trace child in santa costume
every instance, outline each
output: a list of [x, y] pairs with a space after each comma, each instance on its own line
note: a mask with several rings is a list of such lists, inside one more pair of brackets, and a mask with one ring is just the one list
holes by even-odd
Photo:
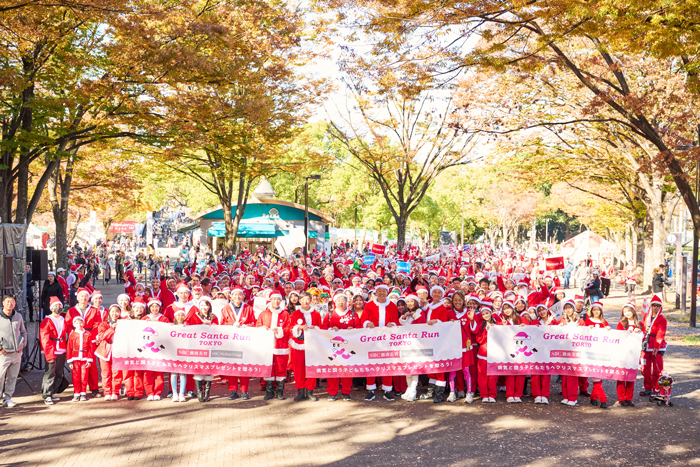
[[45, 371], [42, 382], [42, 395], [47, 405], [52, 405], [54, 402], [60, 400], [54, 395], [64, 391], [69, 385], [68, 379], [64, 377], [64, 368], [66, 360], [66, 342], [67, 338], [65, 320], [62, 315], [63, 309], [63, 303], [56, 297], [50, 297], [50, 307], [51, 315], [45, 317], [40, 326], [40, 337], [41, 347], [46, 360]]
[[[147, 395], [147, 400], [152, 401], [156, 401], [160, 400], [164, 385], [164, 376], [163, 372], [151, 371], [144, 371], [143, 374], [145, 390]], [[143, 317], [142, 320], [156, 322], [171, 323], [161, 312], [161, 308], [162, 304], [158, 298], [151, 297], [148, 302], [148, 306], [149, 314]]]
[[[241, 286], [236, 286], [231, 293], [232, 301], [221, 310], [221, 325], [231, 325], [237, 327], [255, 327], [256, 320], [253, 308], [244, 302], [245, 296], [245, 291]], [[234, 400], [239, 397], [238, 393], [239, 387], [241, 392], [240, 397], [243, 400], [250, 400], [248, 392], [250, 377], [242, 376], [228, 376], [229, 400]]]
[[97, 347], [94, 354], [100, 359], [101, 375], [105, 401], [117, 401], [122, 382], [122, 371], [112, 370], [112, 357], [111, 352], [115, 330], [121, 313], [121, 308], [117, 305], [113, 305], [109, 308], [107, 320], [103, 322], [98, 326], [97, 335]]
[[307, 329], [321, 328], [322, 322], [322, 318], [319, 312], [311, 307], [312, 296], [308, 293], [304, 291], [300, 296], [300, 306], [290, 315], [290, 322], [292, 327], [289, 342], [293, 363], [295, 384], [298, 394], [293, 401], [298, 402], [305, 400], [318, 401], [317, 397], [312, 394], [316, 384], [316, 378], [306, 378], [305, 373], [305, 353], [304, 334]]
[[[389, 287], [384, 284], [379, 284], [374, 288], [376, 297], [366, 304], [362, 317], [363, 327], [367, 328], [382, 327], [391, 327], [399, 325], [399, 321], [398, 310], [395, 304], [388, 300]], [[384, 399], [388, 401], [394, 401], [395, 399], [392, 393], [392, 376], [379, 377], [383, 382], [382, 387], [384, 394]], [[377, 377], [367, 377], [367, 384], [368, 393], [365, 398], [365, 401], [371, 401], [375, 400], [375, 391], [377, 387], [376, 381]]]
[[[336, 294], [333, 299], [334, 306], [332, 311], [327, 315], [322, 327], [336, 332], [342, 329], [353, 329], [361, 327], [361, 319], [354, 310], [348, 309], [348, 297], [343, 294]], [[350, 377], [346, 378], [328, 378], [327, 383], [328, 401], [336, 401], [339, 387], [341, 387], [342, 398], [346, 401], [352, 401], [351, 393], [353, 378]], [[333, 344], [342, 345], [345, 341], [341, 336], [337, 336], [332, 339]], [[331, 358], [343, 358], [344, 350], [342, 354], [335, 355]], [[349, 353], [354, 353], [354, 350]]]
[[74, 331], [72, 331], [68, 339], [66, 352], [67, 362], [72, 372], [74, 391], [73, 402], [80, 401], [86, 401], [87, 379], [88, 369], [92, 364], [94, 357], [93, 339], [90, 333], [84, 329], [84, 319], [80, 316], [75, 316], [73, 320]]
[[265, 378], [265, 388], [266, 394], [263, 400], [269, 400], [275, 397], [274, 388], [274, 380], [277, 384], [277, 391], [276, 395], [279, 400], [284, 400], [285, 398], [283, 393], [286, 376], [286, 369], [289, 358], [290, 317], [286, 310], [282, 307], [282, 295], [276, 291], [269, 296], [269, 306], [259, 316], [256, 322], [256, 327], [264, 327], [274, 333], [275, 341], [273, 352], [273, 361], [271, 377]]
[[658, 295], [653, 295], [651, 302], [651, 310], [644, 317], [642, 322], [646, 331], [643, 343], [643, 356], [642, 360], [643, 364], [642, 373], [644, 380], [644, 391], [640, 392], [640, 396], [648, 396], [653, 393], [657, 395], [659, 391], [658, 382], [659, 378], [663, 371], [663, 359], [667, 346], [665, 339], [665, 335], [667, 330], [667, 321], [663, 314], [662, 301]]
[[[608, 330], [611, 329], [608, 323], [604, 318], [603, 307], [602, 303], [598, 302], [591, 303], [591, 305], [586, 318], [583, 323], [584, 326], [588, 326], [590, 328], [604, 328]], [[593, 384], [593, 388], [590, 401], [591, 405], [599, 406], [603, 409], [607, 409], [607, 398], [602, 385], [602, 379], [598, 378], [592, 378]]]
[[[625, 330], [632, 333], [644, 333], [644, 325], [639, 320], [636, 311], [636, 307], [634, 301], [632, 301], [624, 306], [623, 306], [619, 322], [616, 327], [617, 330]], [[628, 406], [632, 407], [635, 405], [633, 401], [634, 389], [634, 381], [617, 381], [617, 391], [618, 401], [621, 406]]]

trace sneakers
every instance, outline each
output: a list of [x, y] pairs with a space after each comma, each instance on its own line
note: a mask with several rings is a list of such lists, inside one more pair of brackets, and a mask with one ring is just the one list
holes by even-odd
[[570, 404], [569, 403], [568, 399], [563, 399], [561, 402], [561, 404], [566, 405]]
[[458, 398], [456, 399], [461, 399], [465, 397], [465, 392], [463, 391], [458, 391], [456, 397]]
[[390, 391], [385, 391], [383, 396], [385, 400], [390, 401], [395, 401], [395, 399], [392, 392]]
[[517, 403], [522, 403], [522, 399], [519, 397], [514, 397], [514, 402]]
[[328, 401], [333, 402], [335, 402], [337, 399], [337, 395], [329, 395], [328, 397]]
[[83, 393], [80, 397], [80, 401], [87, 401], [86, 395], [84, 394]]
[[160, 395], [154, 395], [153, 398], [154, 401], [160, 401], [161, 399]]
[[507, 399], [507, 403], [513, 403], [515, 402], [515, 398], [511, 397], [508, 397]]
[[455, 392], [453, 390], [448, 397], [447, 400], [449, 402], [454, 402], [457, 400], [457, 396]]
[[52, 394], [51, 399], [54, 402], [56, 402], [60, 400], [57, 396], [53, 395]]
[[369, 402], [370, 401], [374, 401], [376, 397], [374, 391], [369, 391], [365, 397], [364, 400]]
[[47, 397], [44, 401], [46, 405], [52, 405], [55, 403], [53, 402], [51, 397]]
[[12, 408], [16, 406], [16, 403], [10, 399], [6, 399], [3, 403], [3, 406], [8, 408]]
[[113, 394], [111, 400], [113, 401], [117, 401], [119, 400], [119, 396], [117, 394]]
[[541, 400], [542, 399], [541, 396], [536, 396], [534, 402], [536, 404], [540, 404], [542, 403]]
[[541, 397], [540, 399], [542, 404], [549, 404], [548, 398], [544, 397]]
[[239, 398], [238, 392], [236, 391], [231, 391], [229, 396], [228, 399], [231, 400], [235, 400]]
[[350, 394], [342, 394], [342, 397], [344, 401], [352, 401], [352, 398]]
[[242, 392], [240, 397], [242, 401], [243, 400], [250, 400], [250, 396], [249, 396], [248, 392]]
[[591, 405], [597, 406], [599, 405], [599, 401], [596, 399], [591, 399], [590, 402]]
[[154, 396], [150, 395], [148, 396], [147, 397], [147, 401], [152, 401], [154, 400]]
[[172, 402], [179, 402], [179, 398], [177, 394], [173, 394], [172, 398]]
[[474, 399], [474, 397], [472, 393], [467, 393], [465, 399], [465, 403], [469, 404], [473, 403]]
[[183, 403], [186, 402], [186, 398], [184, 394], [179, 394], [178, 397], [179, 402]]
[[572, 406], [577, 406], [577, 400], [572, 400], [574, 401], [568, 401], [568, 405], [574, 407]]
[[80, 396], [79, 394], [75, 394], [72, 399], [71, 402], [76, 402], [80, 401]]
[[607, 403], [606, 402], [602, 402], [600, 405], [600, 408], [603, 409], [607, 409], [608, 407]]

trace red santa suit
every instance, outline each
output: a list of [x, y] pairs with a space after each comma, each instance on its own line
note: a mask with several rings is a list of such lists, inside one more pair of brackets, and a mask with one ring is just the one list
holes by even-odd
[[[562, 392], [564, 400], [571, 402], [576, 402], [578, 396], [580, 381], [580, 377], [572, 376], [562, 375]], [[583, 321], [579, 320], [572, 322], [567, 320], [566, 316], [562, 316], [559, 322], [565, 322], [564, 326], [570, 327], [583, 325]]]
[[[145, 390], [147, 397], [161, 396], [164, 385], [164, 381], [163, 372], [149, 371], [143, 371], [143, 378]], [[141, 319], [145, 321], [169, 323], [171, 322], [161, 313], [155, 314], [149, 313]]]
[[474, 393], [476, 380], [472, 378], [471, 366], [475, 366], [475, 338], [470, 328], [471, 321], [468, 316], [468, 310], [465, 306], [461, 312], [454, 310], [452, 312], [452, 318], [460, 323], [462, 338], [462, 370], [458, 371], [455, 376], [457, 391], [465, 391], [468, 393]]
[[66, 354], [67, 358], [67, 363], [73, 363], [72, 376], [75, 395], [86, 395], [88, 366], [92, 366], [94, 358], [94, 348], [93, 339], [89, 331], [81, 330], [74, 330], [68, 338]]
[[[479, 345], [477, 353], [478, 365], [478, 383], [480, 394], [482, 398], [490, 398], [495, 399], [497, 395], [497, 384], [498, 376], [489, 376], [487, 370], [487, 339], [488, 335], [483, 320], [478, 323], [476, 334], [476, 340]], [[495, 325], [499, 325], [500, 321], [496, 315], [492, 315], [496, 322]]]
[[264, 378], [267, 380], [272, 380], [283, 381], [286, 377], [286, 370], [290, 352], [289, 348], [290, 328], [290, 317], [288, 312], [282, 307], [274, 310], [269, 307], [259, 315], [256, 324], [257, 327], [266, 327], [267, 329], [278, 328], [275, 332], [275, 343], [273, 351], [273, 358], [272, 373], [270, 378]]
[[[391, 324], [398, 326], [399, 322], [398, 310], [395, 304], [387, 299], [384, 303], [378, 303], [376, 298], [366, 304], [362, 317], [362, 325], [366, 328], [370, 322], [376, 327], [384, 327]], [[392, 376], [379, 377], [382, 381], [382, 389], [386, 392], [391, 391], [393, 386]], [[377, 377], [367, 377], [367, 389], [373, 391], [377, 389], [376, 381]]]
[[122, 372], [113, 370], [112, 367], [112, 357], [111, 352], [115, 328], [107, 321], [99, 324], [97, 332], [97, 346], [94, 354], [100, 359], [100, 364], [102, 379], [102, 384], [105, 397], [110, 396], [118, 396], [122, 381]]
[[[226, 305], [221, 311], [221, 318], [219, 322], [222, 325], [230, 325], [240, 327], [244, 327], [248, 326], [253, 327], [257, 324], [253, 308], [242, 301], [240, 308], [236, 308], [233, 303]], [[227, 376], [229, 392], [238, 391], [240, 386], [240, 392], [248, 392], [250, 377], [242, 376]]]
[[[665, 336], [667, 329], [667, 320], [662, 314], [664, 308], [661, 308], [655, 318], [651, 310], [643, 317], [642, 322], [646, 331], [644, 340], [647, 344], [646, 349], [643, 353], [642, 361], [643, 365], [642, 370], [645, 391], [659, 392], [658, 380], [663, 370], [663, 356], [667, 347]], [[657, 304], [662, 305], [660, 298], [655, 294], [651, 300], [651, 305]]]
[[189, 301], [185, 303], [183, 303], [179, 302], [174, 302], [165, 308], [162, 308], [163, 314], [170, 322], [174, 321], [174, 316], [176, 309], [184, 309], [186, 316], [190, 316], [190, 314], [194, 314], [198, 313], [198, 309], [193, 301]]
[[[339, 330], [344, 329], [356, 329], [362, 327], [361, 319], [354, 310], [349, 309], [340, 314], [336, 308], [333, 312], [326, 315], [322, 328], [327, 329], [338, 328]], [[337, 396], [339, 387], [342, 386], [341, 393], [347, 395], [351, 393], [353, 378], [349, 377], [347, 378], [327, 378], [327, 391], [329, 395]], [[343, 348], [342, 353], [337, 352], [330, 358], [342, 358], [345, 353]]]
[[[84, 330], [90, 333], [93, 338], [93, 346], [96, 346], [96, 340], [98, 331], [97, 329], [102, 320], [102, 315], [99, 309], [90, 304], [83, 314], [78, 305], [67, 310], [66, 316], [67, 336], [74, 330], [73, 319], [78, 316], [82, 317], [84, 321]], [[88, 374], [87, 384], [90, 391], [97, 391], [99, 388], [99, 382], [97, 364], [89, 366], [87, 370]]]
[[55, 361], [58, 355], [62, 355], [66, 353], [66, 342], [67, 338], [66, 331], [65, 319], [60, 315], [56, 318], [50, 315], [41, 322], [40, 329], [40, 335], [41, 347], [44, 353], [47, 362], [51, 362]]
[[291, 327], [291, 336], [289, 340], [294, 370], [295, 386], [297, 390], [302, 389], [313, 391], [316, 385], [316, 378], [306, 378], [305, 373], [305, 353], [304, 332], [300, 327], [304, 325], [310, 328], [313, 327], [320, 328], [322, 325], [322, 319], [320, 314], [316, 311], [312, 309], [304, 310], [300, 307], [292, 313], [290, 319]]
[[[607, 402], [607, 398], [602, 385], [602, 379], [596, 378], [592, 378], [593, 383], [593, 387], [590, 397], [592, 401], [597, 400], [602, 403], [603, 402]], [[584, 326], [591, 326], [597, 328], [604, 328], [609, 327], [608, 322], [604, 320], [601, 322], [593, 319], [587, 316], [583, 323]]]
[[[619, 401], [625, 401], [632, 402], [634, 393], [634, 381], [617, 381], [617, 395]], [[638, 327], [634, 325], [634, 322], [630, 322], [626, 328], [621, 321], [617, 323], [616, 330], [625, 330], [629, 332], [638, 332], [638, 330], [643, 333], [645, 332], [644, 324], [640, 322]]]
[[67, 305], [70, 301], [69, 299], [70, 295], [70, 291], [69, 287], [65, 278], [59, 275], [55, 277], [57, 278], [56, 279], [59, 283], [62, 289], [63, 297], [63, 303]]
[[[539, 375], [533, 374], [531, 377], [531, 388], [532, 396], [536, 398], [539, 397], [549, 398], [551, 389], [551, 375]], [[541, 325], [547, 325], [546, 321], [543, 321], [538, 315], [537, 319], [532, 320], [527, 324], [540, 326]]]

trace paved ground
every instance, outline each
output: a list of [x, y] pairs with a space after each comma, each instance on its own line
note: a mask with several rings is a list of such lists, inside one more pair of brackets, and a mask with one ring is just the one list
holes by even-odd
[[[554, 384], [551, 406], [535, 406], [529, 397], [520, 405], [506, 404], [500, 395], [498, 404], [480, 404], [416, 402], [361, 402], [364, 391], [353, 393], [354, 402], [313, 402], [293, 403], [294, 388], [287, 388], [287, 401], [263, 401], [256, 379], [251, 386], [252, 401], [227, 401], [224, 385], [215, 384], [213, 401], [203, 405], [192, 399], [186, 403], [135, 401], [105, 402], [102, 398], [71, 404], [71, 388], [55, 406], [45, 406], [39, 396], [32, 396], [25, 384], [19, 382], [15, 409], [0, 409], [0, 466], [30, 465], [55, 466], [138, 465], [159, 466], [194, 465], [221, 466], [373, 465], [542, 466], [596, 465], [605, 466], [700, 465], [700, 348], [684, 345], [679, 341], [670, 346], [665, 365], [676, 381], [674, 407], [659, 407], [637, 397], [635, 409], [615, 406], [605, 411], [585, 403], [575, 409], [559, 405], [558, 385]], [[614, 382], [606, 382], [605, 386], [609, 401], [616, 401]], [[28, 380], [38, 389], [41, 371], [28, 372]]]

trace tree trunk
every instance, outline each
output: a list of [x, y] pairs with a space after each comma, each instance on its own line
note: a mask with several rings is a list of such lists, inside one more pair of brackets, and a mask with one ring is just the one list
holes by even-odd
[[643, 274], [643, 279], [642, 292], [639, 294], [645, 294], [650, 291], [653, 266], [654, 262], [654, 250], [653, 252], [655, 237], [654, 233], [655, 229], [655, 218], [648, 209], [647, 212], [646, 227], [644, 233], [644, 243]]
[[635, 219], [633, 226], [633, 241], [635, 256], [633, 260], [635, 265], [639, 265], [643, 264], [644, 260], [644, 232], [643, 228], [644, 224], [644, 219]]
[[403, 250], [405, 243], [406, 229], [407, 217], [402, 209], [400, 211], [400, 215], [396, 218], [397, 232], [397, 251], [400, 252]]
[[15, 213], [15, 218], [14, 222], [18, 224], [23, 224], [28, 221], [27, 217], [29, 174], [28, 165], [20, 158], [20, 165], [18, 169], [17, 186], [17, 201]]

